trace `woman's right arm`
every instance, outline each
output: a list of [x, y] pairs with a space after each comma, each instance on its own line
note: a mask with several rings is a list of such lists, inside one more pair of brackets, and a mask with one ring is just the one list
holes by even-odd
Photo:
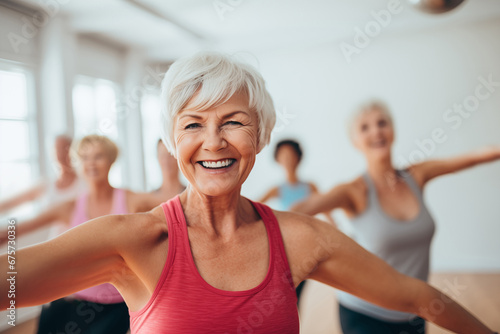
[[352, 200], [352, 183], [348, 183], [346, 184], [341, 184], [333, 188], [329, 191], [325, 193], [314, 193], [305, 200], [294, 205], [291, 209], [291, 211], [298, 212], [310, 215], [314, 215], [319, 213], [326, 212], [339, 208], [352, 211], [355, 208]]
[[[124, 261], [118, 250], [123, 248], [122, 244], [127, 241], [128, 230], [121, 222], [131, 218], [123, 216], [107, 216], [93, 220], [69, 230], [55, 239], [16, 251], [14, 256], [15, 260], [14, 267], [10, 268], [8, 254], [0, 255], [0, 266], [2, 273], [15, 272], [15, 297], [10, 299], [15, 301], [16, 308], [42, 304], [95, 285], [113, 281], [116, 277], [116, 273], [123, 271]], [[9, 281], [3, 279], [0, 283], [0, 290], [3, 294], [12, 289]], [[4, 310], [11, 304], [9, 299], [1, 297], [0, 310]]]

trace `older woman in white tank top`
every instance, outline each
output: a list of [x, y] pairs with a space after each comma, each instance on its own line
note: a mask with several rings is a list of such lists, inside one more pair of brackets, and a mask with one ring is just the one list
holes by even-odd
[[[353, 238], [362, 246], [382, 259], [401, 273], [426, 281], [429, 273], [429, 256], [430, 246], [434, 231], [434, 222], [423, 201], [422, 191], [427, 182], [436, 177], [461, 170], [478, 164], [500, 159], [500, 148], [493, 148], [445, 160], [425, 161], [414, 165], [405, 170], [397, 170], [392, 166], [391, 151], [394, 135], [392, 118], [385, 105], [380, 102], [370, 102], [362, 107], [354, 116], [350, 125], [351, 138], [355, 147], [363, 153], [367, 162], [367, 172], [350, 182], [338, 185], [326, 193], [314, 195], [293, 207], [292, 210], [313, 215], [322, 212], [338, 208], [343, 209], [350, 218], [354, 232]], [[389, 310], [367, 302], [349, 294], [339, 291], [338, 295], [340, 319], [342, 328], [345, 334], [364, 333], [370, 334], [400, 332], [421, 334], [425, 332], [425, 321], [411, 314]]]

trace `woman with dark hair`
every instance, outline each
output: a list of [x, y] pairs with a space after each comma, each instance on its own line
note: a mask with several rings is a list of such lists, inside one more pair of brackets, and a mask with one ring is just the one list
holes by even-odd
[[[290, 139], [286, 139], [277, 143], [274, 153], [275, 160], [279, 163], [286, 175], [286, 182], [278, 186], [272, 188], [258, 201], [264, 203], [274, 198], [278, 199], [280, 204], [280, 210], [289, 211], [293, 205], [308, 198], [312, 194], [318, 193], [318, 189], [313, 183], [300, 181], [297, 174], [298, 167], [302, 159], [303, 153], [301, 146], [297, 141]], [[305, 280], [297, 286], [296, 291], [298, 302], [300, 301], [300, 297], [305, 285]], [[335, 226], [335, 224], [329, 213], [325, 213], [326, 220]]]

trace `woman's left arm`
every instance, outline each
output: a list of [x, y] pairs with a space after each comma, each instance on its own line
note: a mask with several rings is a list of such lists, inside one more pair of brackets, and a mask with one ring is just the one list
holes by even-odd
[[455, 172], [484, 163], [494, 161], [500, 159], [500, 146], [496, 146], [476, 151], [456, 157], [447, 159], [437, 160], [429, 160], [414, 165], [410, 167], [410, 171], [422, 188], [428, 181], [429, 181], [436, 177], [446, 174]]
[[[385, 308], [416, 314], [427, 320], [456, 333], [466, 333], [489, 334], [494, 333], [464, 308], [447, 296], [424, 282], [401, 274], [377, 257], [367, 251], [345, 235], [330, 225], [310, 217], [302, 216], [301, 220], [307, 226], [308, 234], [303, 250], [308, 250], [308, 257], [304, 257], [300, 260], [309, 263], [314, 259], [317, 264], [310, 272], [308, 277], [342, 290]], [[440, 303], [440, 308], [436, 311], [435, 302]]]

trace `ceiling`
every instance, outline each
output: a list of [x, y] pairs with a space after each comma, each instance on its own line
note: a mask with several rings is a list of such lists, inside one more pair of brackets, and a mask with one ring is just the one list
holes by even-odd
[[[238, 50], [254, 52], [284, 48], [300, 48], [325, 43], [344, 41], [352, 43], [355, 27], [363, 29], [367, 23], [373, 20], [372, 12], [386, 9], [391, 0], [352, 0], [348, 1], [332, 0], [168, 0], [63, 0], [57, 15], [66, 15], [72, 28], [78, 33], [96, 35], [106, 40], [112, 40], [120, 44], [141, 48], [150, 61], [168, 61], [201, 49]], [[426, 14], [416, 10], [409, 4], [409, 0], [400, 0], [401, 13], [392, 15], [390, 23], [383, 29], [384, 34], [416, 31], [490, 20], [500, 20], [500, 0], [468, 0], [454, 11], [439, 15]], [[18, 0], [29, 7], [40, 7], [41, 0]]]

